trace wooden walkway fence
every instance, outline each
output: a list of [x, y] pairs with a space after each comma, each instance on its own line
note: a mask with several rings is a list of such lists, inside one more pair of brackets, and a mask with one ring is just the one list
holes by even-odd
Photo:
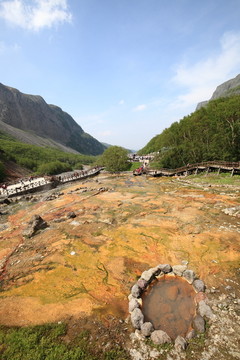
[[[194, 164], [190, 164], [179, 168], [173, 169], [167, 169], [163, 168], [158, 170], [148, 169], [144, 170], [146, 174], [152, 176], [180, 176], [185, 175], [196, 174], [200, 171], [206, 171], [206, 173], [217, 170], [218, 175], [221, 171], [224, 172], [231, 172], [231, 177], [232, 175], [240, 173], [240, 162], [236, 162], [214, 161], [209, 161], [207, 162], [203, 162]], [[138, 174], [133, 174], [136, 175], [140, 175]]]
[[24, 194], [31, 193], [38, 191], [51, 189], [55, 188], [61, 184], [77, 180], [82, 180], [99, 174], [102, 169], [101, 167], [95, 167], [88, 170], [82, 171], [76, 171], [69, 173], [64, 173], [59, 175], [53, 176], [48, 176], [37, 178], [30, 179], [13, 184], [9, 184], [8, 186], [2, 186], [0, 189], [0, 196], [5, 197], [11, 197]]

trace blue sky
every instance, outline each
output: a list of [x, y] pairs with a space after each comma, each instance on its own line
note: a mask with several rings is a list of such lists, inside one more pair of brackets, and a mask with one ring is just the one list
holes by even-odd
[[0, 82], [28, 94], [41, 95], [47, 103], [58, 105], [75, 119], [82, 128], [100, 141], [137, 150], [143, 147], [154, 136], [160, 133], [173, 122], [181, 119], [195, 110], [197, 103], [210, 98], [216, 86], [240, 73], [240, 0], [54, 0], [0, 0]]

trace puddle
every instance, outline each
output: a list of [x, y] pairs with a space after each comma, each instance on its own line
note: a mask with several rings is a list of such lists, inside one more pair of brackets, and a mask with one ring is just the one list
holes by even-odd
[[191, 324], [196, 312], [196, 307], [194, 302], [194, 298], [196, 294], [192, 286], [185, 280], [180, 277], [165, 276], [157, 280], [153, 281], [146, 291], [144, 293], [142, 297], [143, 302], [142, 309], [145, 323], [149, 321], [154, 325], [155, 330], [160, 329], [166, 332], [170, 336], [172, 340], [175, 340], [178, 335], [185, 337], [188, 332], [192, 329]]

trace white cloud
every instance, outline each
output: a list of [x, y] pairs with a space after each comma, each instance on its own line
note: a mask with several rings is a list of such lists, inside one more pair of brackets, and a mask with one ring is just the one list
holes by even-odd
[[177, 67], [176, 74], [172, 80], [178, 85], [184, 87], [185, 92], [178, 97], [175, 106], [178, 107], [186, 107], [194, 105], [201, 101], [209, 99], [217, 86], [235, 76], [240, 72], [240, 33], [228, 32], [224, 34], [220, 40], [220, 49], [217, 54], [216, 52], [207, 58], [203, 59], [192, 65], [186, 64], [181, 64]]
[[147, 107], [147, 105], [146, 104], [142, 104], [140, 105], [139, 105], [134, 108], [133, 109], [134, 112], [144, 111]]
[[71, 22], [72, 16], [70, 12], [68, 11], [67, 0], [9, 0], [7, 1], [3, 1], [0, 5], [0, 16], [6, 21], [14, 25], [30, 30], [37, 31], [41, 29], [46, 27], [50, 28], [54, 25], [61, 23], [67, 22]]
[[120, 105], [124, 105], [125, 103], [126, 102], [122, 99], [123, 100], [120, 100], [118, 104]]

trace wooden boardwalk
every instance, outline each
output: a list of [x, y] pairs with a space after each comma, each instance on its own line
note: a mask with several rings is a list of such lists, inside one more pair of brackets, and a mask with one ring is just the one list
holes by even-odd
[[80, 171], [75, 171], [54, 176], [47, 176], [38, 178], [34, 178], [30, 180], [29, 179], [18, 183], [8, 185], [6, 189], [0, 187], [0, 197], [11, 197], [24, 194], [37, 192], [38, 191], [49, 190], [55, 188], [61, 184], [63, 184], [74, 181], [79, 180], [83, 180], [90, 177], [98, 175], [103, 168], [96, 167], [91, 169], [83, 171], [79, 170]]
[[181, 176], [185, 175], [196, 174], [201, 171], [205, 171], [206, 173], [217, 170], [218, 174], [222, 171], [223, 172], [231, 172], [231, 177], [235, 174], [240, 174], [240, 162], [235, 162], [215, 161], [210, 161], [206, 162], [203, 162], [194, 164], [190, 164], [179, 168], [173, 169], [168, 169], [164, 168], [157, 170], [150, 169], [146, 169], [145, 172], [147, 175], [156, 177], [163, 176]]

